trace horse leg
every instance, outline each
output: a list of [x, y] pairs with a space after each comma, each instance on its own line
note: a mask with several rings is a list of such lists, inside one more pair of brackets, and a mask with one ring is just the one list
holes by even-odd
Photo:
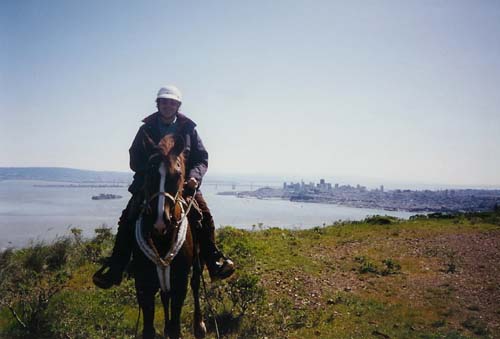
[[167, 328], [169, 321], [169, 314], [170, 296], [170, 292], [166, 292], [160, 291], [160, 294], [162, 302], [164, 313], [164, 335], [166, 338], [167, 334]]
[[191, 287], [194, 301], [194, 305], [193, 328], [194, 334], [197, 339], [201, 339], [205, 337], [207, 332], [205, 324], [202, 318], [200, 303], [199, 292], [202, 270], [202, 265], [200, 262], [199, 258], [196, 258], [193, 267], [193, 273], [191, 279]]
[[181, 314], [182, 308], [187, 292], [188, 276], [188, 272], [175, 272], [175, 279], [172, 285], [171, 298], [171, 317], [166, 329], [165, 337], [166, 336], [171, 339], [179, 339], [181, 332]]
[[155, 309], [154, 296], [156, 291], [150, 288], [136, 288], [136, 292], [139, 305], [143, 311], [143, 339], [154, 339], [155, 335], [154, 322], [154, 313]]

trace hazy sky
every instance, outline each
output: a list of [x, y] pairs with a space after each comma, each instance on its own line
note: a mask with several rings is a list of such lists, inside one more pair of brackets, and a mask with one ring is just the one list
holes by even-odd
[[166, 1], [30, 1], [0, 0], [0, 166], [58, 166], [102, 170], [128, 170], [128, 149], [142, 118], [155, 111], [155, 95], [161, 84], [176, 84], [184, 93], [183, 111], [194, 120], [209, 152], [211, 174], [272, 174], [287, 177], [356, 177], [390, 181], [472, 185], [500, 185], [500, 1]]

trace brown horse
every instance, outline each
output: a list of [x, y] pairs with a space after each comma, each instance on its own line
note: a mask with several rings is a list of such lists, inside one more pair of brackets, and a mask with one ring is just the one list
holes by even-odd
[[133, 265], [135, 273], [135, 283], [138, 302], [143, 312], [143, 339], [155, 338], [154, 319], [155, 295], [159, 289], [165, 315], [164, 336], [171, 338], [180, 338], [181, 331], [180, 317], [183, 304], [186, 297], [189, 273], [192, 267], [191, 285], [194, 301], [194, 316], [193, 323], [195, 338], [203, 338], [206, 334], [206, 328], [202, 318], [199, 297], [199, 291], [202, 265], [199, 261], [196, 243], [187, 216], [189, 206], [183, 198], [185, 168], [183, 155], [184, 145], [182, 138], [167, 134], [157, 145], [146, 135], [150, 156], [145, 178], [144, 191], [145, 203], [143, 211], [136, 224], [135, 236], [136, 240], [133, 253]]

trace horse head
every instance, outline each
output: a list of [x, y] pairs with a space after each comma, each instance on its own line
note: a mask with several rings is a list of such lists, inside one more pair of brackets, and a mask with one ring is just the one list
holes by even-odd
[[[183, 152], [185, 145], [182, 137], [169, 134], [160, 140], [158, 144], [150, 144], [151, 149], [145, 183], [145, 189], [146, 197], [151, 215], [154, 219], [154, 231], [161, 235], [165, 235], [169, 228], [176, 225], [180, 221], [182, 212], [181, 205], [182, 192], [184, 183], [185, 171]], [[147, 143], [153, 143], [150, 138]]]

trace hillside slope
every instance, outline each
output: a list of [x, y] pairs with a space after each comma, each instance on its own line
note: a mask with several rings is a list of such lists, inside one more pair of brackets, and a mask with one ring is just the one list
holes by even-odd
[[[453, 218], [419, 218], [403, 221], [385, 217], [373, 217], [361, 222], [351, 222], [301, 231], [274, 229], [245, 231], [227, 227], [219, 230], [218, 238], [224, 251], [238, 263], [238, 274], [227, 282], [210, 285], [209, 295], [215, 306], [220, 330], [223, 338], [479, 338], [500, 338], [500, 265], [500, 217], [499, 212], [457, 216]], [[71, 272], [63, 286], [47, 307], [48, 323], [43, 330], [52, 337], [83, 337], [90, 338], [133, 337], [137, 313], [132, 280], [127, 280], [120, 287], [110, 291], [97, 291], [90, 282], [90, 275], [96, 268], [95, 260], [109, 250], [112, 237], [101, 229], [96, 240], [84, 241], [76, 236], [68, 246], [64, 269]], [[0, 328], [12, 337], [19, 328], [5, 307], [0, 315]], [[193, 338], [190, 328], [191, 301], [189, 296], [183, 314], [184, 338]], [[215, 338], [212, 319], [206, 307], [207, 323], [210, 329], [209, 338]], [[157, 329], [161, 329], [162, 313], [158, 302]], [[10, 256], [19, 259], [24, 254], [19, 251]], [[50, 322], [55, 316], [58, 320], [58, 326]]]

